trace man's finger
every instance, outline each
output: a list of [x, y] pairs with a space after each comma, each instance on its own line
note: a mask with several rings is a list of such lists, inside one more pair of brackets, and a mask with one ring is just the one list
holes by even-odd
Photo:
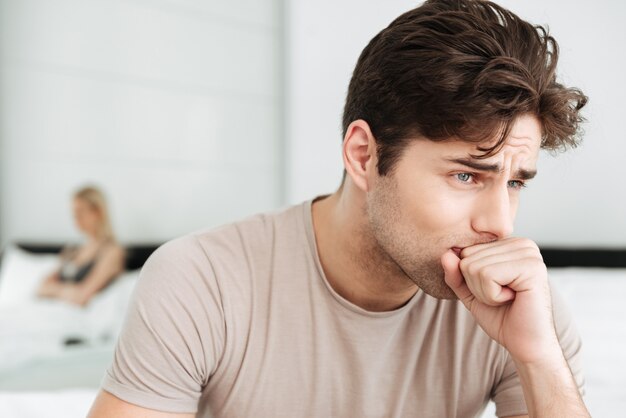
[[449, 250], [441, 256], [441, 261], [444, 272], [444, 278], [446, 283], [463, 303], [467, 305], [468, 298], [473, 298], [473, 295], [467, 286], [460, 270], [460, 258], [451, 250]]
[[477, 257], [481, 257], [481, 254], [491, 254], [511, 252], [522, 250], [529, 251], [541, 258], [541, 254], [535, 243], [529, 240], [515, 237], [511, 237], [505, 239], [469, 246], [462, 249], [461, 254], [462, 259], [470, 257], [476, 258]]

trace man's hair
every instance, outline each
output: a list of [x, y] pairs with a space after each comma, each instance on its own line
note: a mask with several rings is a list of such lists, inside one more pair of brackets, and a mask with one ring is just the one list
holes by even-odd
[[394, 166], [408, 142], [420, 136], [436, 141], [452, 138], [479, 143], [498, 138], [494, 146], [478, 147], [481, 159], [500, 151], [516, 117], [529, 113], [537, 117], [542, 127], [542, 148], [553, 150], [576, 146], [581, 138], [579, 126], [583, 119], [578, 111], [587, 103], [587, 97], [578, 89], [565, 87], [556, 80], [558, 44], [544, 27], [531, 25], [511, 12], [489, 1], [473, 0], [428, 0], [423, 5], [400, 16], [371, 40], [360, 55], [350, 83], [343, 115], [343, 135], [352, 121], [362, 119], [368, 123], [377, 143], [379, 175], [386, 175]]

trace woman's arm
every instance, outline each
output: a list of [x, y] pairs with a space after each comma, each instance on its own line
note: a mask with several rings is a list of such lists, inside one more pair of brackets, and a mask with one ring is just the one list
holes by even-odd
[[74, 304], [82, 306], [86, 305], [95, 294], [104, 287], [124, 269], [124, 250], [120, 247], [116, 245], [105, 250], [101, 256], [100, 256], [90, 272], [81, 283], [76, 284], [72, 283], [64, 283], [60, 281], [59, 270], [55, 271], [44, 280], [37, 291], [37, 296], [44, 297], [57, 298], [68, 302]]
[[70, 285], [72, 289], [65, 289], [61, 297], [69, 302], [84, 306], [90, 301], [92, 297], [109, 283], [113, 279], [124, 270], [124, 260], [125, 256], [124, 251], [120, 246], [115, 245], [106, 249], [98, 259], [92, 269], [82, 282]]
[[58, 297], [59, 294], [64, 286], [64, 285], [60, 280], [60, 270], [57, 269], [46, 277], [41, 283], [38, 288], [36, 294], [40, 297]]
[[[62, 283], [60, 275], [61, 269], [58, 268], [48, 275], [40, 284], [36, 292], [37, 297], [54, 298], [61, 298], [62, 293], [66, 292], [68, 285], [67, 283]], [[69, 260], [76, 252], [76, 248], [69, 245], [65, 245], [59, 254], [60, 261], [63, 262]]]

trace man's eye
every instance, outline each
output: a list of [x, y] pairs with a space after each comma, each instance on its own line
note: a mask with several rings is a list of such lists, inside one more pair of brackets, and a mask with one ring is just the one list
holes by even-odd
[[519, 190], [525, 187], [527, 187], [526, 186], [525, 182], [517, 180], [512, 180], [508, 182], [508, 185], [510, 188]]
[[470, 181], [473, 177], [473, 175], [469, 173], [459, 173], [457, 174], [456, 175], [457, 179], [464, 183], [466, 183]]

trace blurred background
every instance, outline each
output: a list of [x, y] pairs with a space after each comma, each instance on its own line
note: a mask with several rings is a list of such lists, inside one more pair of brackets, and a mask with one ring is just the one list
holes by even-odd
[[[213, 226], [256, 212], [298, 202], [336, 189], [342, 176], [340, 117], [349, 79], [358, 55], [369, 40], [395, 17], [418, 4], [412, 1], [316, 1], [242, 0], [238, 2], [189, 0], [0, 0], [1, 59], [0, 66], [0, 240], [66, 241], [77, 238], [69, 212], [69, 196], [81, 184], [94, 183], [102, 187], [110, 200], [114, 228], [123, 242], [160, 242], [196, 229]], [[626, 84], [621, 81], [626, 62], [624, 51], [626, 6], [617, 0], [604, 0], [582, 3], [504, 0], [500, 2], [534, 23], [547, 24], [561, 46], [560, 76], [565, 83], [580, 87], [591, 98], [584, 115], [589, 119], [582, 147], [557, 157], [542, 155], [539, 177], [526, 192], [518, 217], [517, 233], [546, 244], [564, 246], [626, 246], [626, 196], [622, 173], [626, 155], [623, 122]]]
[[[122, 244], [157, 244], [195, 230], [210, 227], [335, 191], [342, 177], [340, 118], [349, 80], [360, 51], [375, 34], [403, 12], [420, 4], [414, 1], [246, 0], [0, 0], [0, 243], [5, 247], [17, 242], [61, 244], [81, 239], [71, 216], [71, 193], [84, 184], [95, 184], [106, 192], [115, 233]], [[539, 176], [523, 193], [515, 234], [533, 239], [543, 246], [567, 248], [626, 249], [626, 140], [624, 130], [626, 85], [623, 81], [626, 35], [626, 3], [616, 0], [575, 3], [566, 1], [504, 0], [499, 3], [535, 24], [547, 24], [561, 46], [559, 76], [565, 84], [579, 87], [591, 98], [584, 114], [587, 119], [583, 144], [578, 149], [556, 156], [544, 153], [539, 161]], [[583, 281], [578, 291], [583, 292], [590, 287]]]
[[71, 192], [83, 183], [96, 183], [106, 192], [110, 202], [114, 229], [123, 242], [160, 242], [191, 231], [278, 206], [285, 199], [283, 187], [283, 113], [284, 109], [282, 5], [277, 1], [194, 1], [2, 0], [1, 147], [0, 240], [61, 241], [76, 239], [69, 209]]

